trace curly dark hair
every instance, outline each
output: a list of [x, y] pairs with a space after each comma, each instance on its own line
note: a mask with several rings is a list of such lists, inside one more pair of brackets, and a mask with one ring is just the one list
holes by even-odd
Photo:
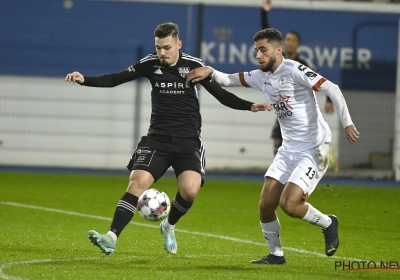
[[263, 39], [267, 39], [269, 43], [275, 42], [276, 44], [281, 45], [282, 45], [282, 35], [280, 31], [274, 28], [266, 28], [256, 33], [253, 38], [253, 42], [255, 42]]

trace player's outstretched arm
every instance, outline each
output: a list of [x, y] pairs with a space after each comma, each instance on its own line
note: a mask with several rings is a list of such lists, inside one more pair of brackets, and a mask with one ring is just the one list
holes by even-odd
[[200, 81], [204, 88], [211, 94], [222, 104], [233, 109], [240, 110], [248, 110], [254, 112], [269, 110], [269, 112], [272, 108], [270, 104], [266, 103], [253, 103], [249, 101], [242, 99], [238, 97], [234, 94], [224, 89], [216, 82], [210, 78]]
[[194, 69], [189, 72], [186, 81], [186, 83], [194, 83], [199, 82], [207, 77], [213, 73], [213, 68], [212, 68], [208, 66], [203, 66], [205, 67], [199, 67]]
[[66, 78], [65, 79], [66, 82], [71, 83], [71, 82], [75, 84], [75, 83], [79, 84], [83, 84], [85, 80], [83, 76], [83, 75], [76, 71], [75, 72], [67, 74]]
[[139, 74], [133, 71], [129, 71], [129, 69], [127, 69], [117, 73], [105, 74], [94, 76], [82, 76], [79, 72], [75, 72], [71, 73], [66, 76], [65, 81], [75, 83], [86, 86], [93, 87], [114, 87], [119, 85], [133, 80], [139, 77]]
[[216, 70], [211, 67], [207, 66], [203, 67], [196, 68], [190, 71], [187, 78], [186, 83], [192, 82], [193, 83], [199, 82], [203, 80], [211, 75], [212, 79], [214, 79], [219, 85], [227, 87], [235, 87], [242, 86], [239, 79], [234, 77], [238, 77], [238, 73], [234, 74], [227, 74]]
[[264, 0], [263, 3], [261, 11], [261, 23], [262, 29], [265, 29], [270, 27], [269, 24], [268, 16], [268, 12], [270, 12], [272, 8], [271, 1], [272, 0]]
[[346, 136], [349, 142], [351, 143], [355, 143], [359, 137], [360, 135], [360, 134], [354, 125], [355, 124], [348, 125], [345, 129]]

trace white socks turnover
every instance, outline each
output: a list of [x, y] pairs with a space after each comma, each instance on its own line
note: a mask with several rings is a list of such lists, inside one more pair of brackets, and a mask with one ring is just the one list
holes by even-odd
[[327, 228], [331, 223], [332, 222], [330, 217], [325, 214], [323, 214], [318, 210], [308, 203], [306, 203], [308, 206], [308, 210], [306, 214], [302, 219], [310, 223], [318, 226], [323, 228]]
[[107, 236], [108, 234], [111, 238], [114, 244], [116, 244], [117, 238], [116, 234], [114, 232], [110, 231], [108, 231]]

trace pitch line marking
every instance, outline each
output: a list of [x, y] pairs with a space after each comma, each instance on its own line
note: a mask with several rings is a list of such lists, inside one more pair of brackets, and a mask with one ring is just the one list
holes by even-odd
[[[28, 279], [15, 276], [8, 275], [3, 272], [3, 269], [15, 266], [23, 265], [36, 264], [53, 263], [60, 262], [77, 261], [75, 262], [84, 261], [100, 260], [108, 257], [103, 256], [101, 257], [77, 258], [69, 258], [51, 259], [33, 260], [16, 262], [4, 263], [0, 263], [0, 279], [13, 280], [28, 280]], [[201, 254], [197, 255], [191, 254], [183, 254], [178, 257], [191, 258], [199, 258], [222, 257], [231, 257], [234, 255], [228, 255], [224, 254], [220, 255], [212, 254]], [[147, 256], [132, 256], [119, 258], [114, 255], [112, 259], [143, 259], [150, 258]], [[246, 256], [250, 256], [250, 254], [236, 254], [233, 256]]]
[[56, 261], [61, 262], [71, 260], [81, 261], [84, 260], [90, 260], [99, 259], [94, 257], [92, 258], [83, 258], [65, 259], [61, 259], [57, 260], [51, 259], [35, 260], [25, 261], [16, 262], [4, 263], [0, 263], [0, 278], [10, 280], [25, 280], [25, 278], [24, 278], [13, 276], [8, 275], [3, 272], [3, 269], [9, 267], [20, 265], [32, 264], [58, 262]]
[[[22, 208], [26, 208], [51, 212], [69, 215], [95, 219], [101, 220], [112, 221], [112, 219], [110, 218], [76, 212], [44, 207], [32, 205], [18, 203], [14, 202], [0, 201], [0, 204], [18, 207]], [[259, 246], [266, 246], [265, 243], [258, 242], [226, 236], [213, 234], [194, 231], [185, 230], [181, 229], [175, 229], [176, 232], [180, 232], [194, 235], [198, 235], [222, 239], [240, 243], [244, 243]], [[324, 254], [320, 253], [297, 248], [287, 247], [282, 248], [286, 250], [304, 254], [312, 255], [320, 257], [328, 257]], [[130, 224], [158, 229], [160, 227], [153, 225], [144, 223], [134, 222], [130, 222]], [[344, 259], [354, 261], [362, 261], [362, 259], [358, 259], [354, 258], [339, 256], [332, 256], [328, 258]]]

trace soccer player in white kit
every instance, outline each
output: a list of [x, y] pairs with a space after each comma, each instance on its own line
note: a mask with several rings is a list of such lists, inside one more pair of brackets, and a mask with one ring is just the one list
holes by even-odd
[[270, 250], [270, 254], [252, 262], [256, 264], [282, 264], [286, 263], [280, 239], [280, 223], [275, 211], [278, 206], [288, 215], [294, 218], [299, 218], [322, 228], [325, 240], [325, 252], [327, 256], [332, 256], [339, 247], [338, 226], [338, 220], [336, 216], [323, 214], [306, 201], [313, 191], [328, 168], [329, 146], [331, 139], [331, 132], [320, 111], [315, 96], [315, 92], [323, 92], [332, 100], [339, 116], [349, 142], [354, 143], [360, 135], [352, 121], [344, 98], [338, 86], [307, 67], [293, 60], [285, 59], [282, 54], [282, 35], [277, 29], [267, 28], [256, 33], [253, 39], [257, 59], [261, 69], [233, 74], [226, 74], [209, 67], [196, 68], [189, 75], [187, 81], [196, 82], [212, 74], [212, 78], [223, 86], [238, 86], [251, 87], [262, 91], [267, 101], [272, 104], [279, 121], [283, 138], [283, 144], [278, 150], [274, 160], [264, 176], [265, 180], [259, 202], [259, 212], [262, 231]]

